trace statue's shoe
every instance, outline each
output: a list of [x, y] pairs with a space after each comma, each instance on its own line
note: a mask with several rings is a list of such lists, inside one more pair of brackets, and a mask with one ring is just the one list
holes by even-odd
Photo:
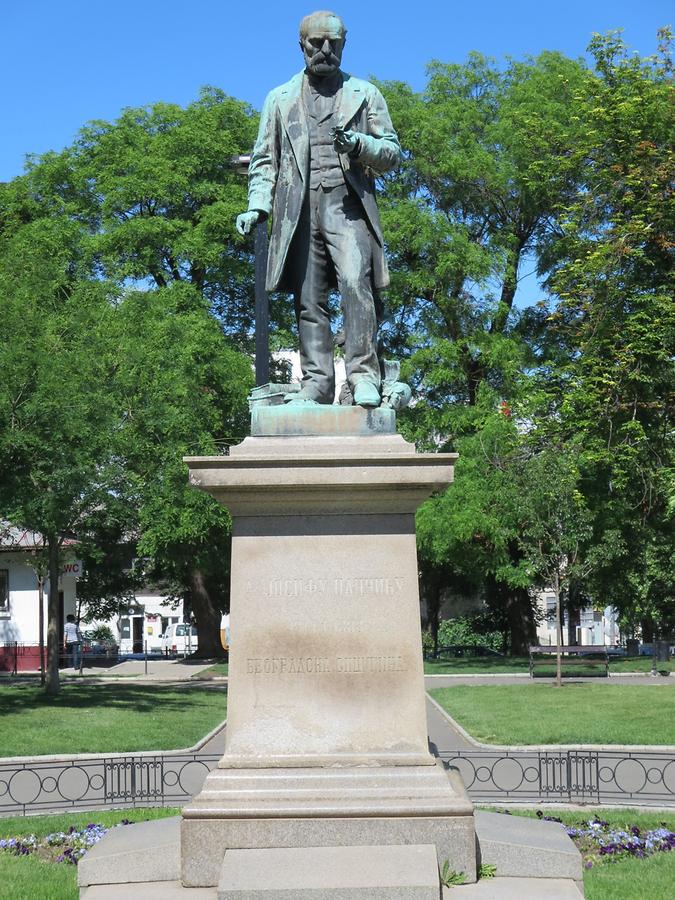
[[304, 395], [300, 392], [296, 393], [290, 393], [285, 396], [284, 400], [284, 404], [290, 406], [316, 406], [320, 405], [317, 401]]
[[381, 401], [380, 393], [375, 385], [369, 382], [363, 381], [357, 383], [354, 390], [354, 404], [366, 408], [374, 408], [379, 406]]

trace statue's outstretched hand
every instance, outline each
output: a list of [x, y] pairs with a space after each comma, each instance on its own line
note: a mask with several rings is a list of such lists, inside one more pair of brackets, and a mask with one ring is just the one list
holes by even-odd
[[358, 133], [348, 130], [344, 130], [336, 128], [333, 135], [334, 147], [337, 153], [345, 154], [350, 153], [356, 150], [360, 143]]
[[248, 235], [260, 219], [260, 212], [256, 210], [252, 210], [243, 213], [237, 216], [236, 223], [236, 228], [240, 235]]

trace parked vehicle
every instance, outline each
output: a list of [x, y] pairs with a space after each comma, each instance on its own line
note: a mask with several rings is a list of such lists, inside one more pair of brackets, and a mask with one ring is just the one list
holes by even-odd
[[162, 635], [161, 644], [163, 654], [167, 656], [173, 654], [184, 655], [188, 655], [194, 652], [198, 646], [198, 635], [196, 627], [187, 623], [175, 623], [168, 626], [164, 634]]

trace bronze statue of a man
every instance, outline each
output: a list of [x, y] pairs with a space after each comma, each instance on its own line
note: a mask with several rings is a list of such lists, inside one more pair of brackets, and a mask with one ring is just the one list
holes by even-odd
[[389, 281], [380, 222], [375, 199], [374, 175], [395, 167], [400, 162], [400, 146], [383, 97], [376, 87], [339, 69], [347, 31], [340, 17], [331, 12], [314, 12], [300, 23], [300, 43], [306, 68], [288, 82], [270, 92], [263, 107], [259, 131], [249, 167], [249, 210], [237, 217], [237, 229], [244, 235], [260, 220], [271, 214], [273, 218], [269, 251], [266, 286], [268, 291], [285, 290], [293, 292], [300, 339], [300, 356], [303, 375], [300, 393], [288, 396], [295, 402], [333, 403], [335, 387], [333, 345], [328, 298], [331, 289], [337, 287], [341, 296], [344, 325], [344, 350], [347, 379], [356, 405], [376, 408], [381, 400], [380, 369], [376, 351], [377, 322], [375, 296]]

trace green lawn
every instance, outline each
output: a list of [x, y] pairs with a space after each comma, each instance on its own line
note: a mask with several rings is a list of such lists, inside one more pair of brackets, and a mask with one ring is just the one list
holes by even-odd
[[[0, 850], [0, 896], [5, 900], [77, 900], [79, 893], [77, 885], [77, 867], [71, 864], [46, 862], [32, 856], [16, 857]], [[90, 811], [86, 813], [31, 817], [18, 817], [0, 818], [0, 838], [13, 837], [34, 834], [39, 838], [57, 831], [67, 831], [72, 826], [79, 830], [92, 822], [112, 827], [124, 819], [134, 822], [180, 814], [180, 809], [170, 808], [121, 810], [108, 812]]]
[[603, 683], [568, 683], [559, 688], [550, 684], [528, 682], [517, 685], [462, 685], [430, 690], [431, 696], [477, 740], [488, 743], [517, 744], [593, 743], [604, 744], [675, 744], [675, 685], [642, 686]]
[[529, 659], [525, 657], [464, 657], [435, 660], [425, 660], [424, 665], [425, 674], [506, 674], [522, 672], [529, 672]]
[[192, 676], [192, 680], [211, 680], [215, 678], [223, 677], [228, 675], [228, 663], [216, 663], [210, 667]]
[[127, 752], [147, 750], [172, 750], [191, 746], [226, 718], [226, 695], [224, 687], [209, 687], [117, 684], [85, 684], [65, 683], [56, 699], [48, 698], [39, 686], [22, 684], [0, 685], [0, 757], [85, 752]]
[[584, 874], [585, 900], [672, 900], [675, 890], [675, 853], [662, 852], [646, 859], [633, 859], [623, 860], [614, 864], [595, 867]]
[[[425, 660], [424, 669], [426, 674], [496, 674], [529, 673], [529, 657], [465, 657], [436, 660]], [[610, 659], [610, 673], [631, 672], [652, 672], [652, 660], [648, 657], [623, 658]], [[577, 663], [565, 666], [565, 659], [563, 656], [563, 676], [571, 676], [600, 675], [604, 678], [604, 669], [598, 666], [584, 666]], [[555, 660], [553, 656], [550, 665], [539, 662], [536, 668], [536, 676], [555, 676]], [[673, 662], [657, 664], [659, 672], [673, 672]]]

